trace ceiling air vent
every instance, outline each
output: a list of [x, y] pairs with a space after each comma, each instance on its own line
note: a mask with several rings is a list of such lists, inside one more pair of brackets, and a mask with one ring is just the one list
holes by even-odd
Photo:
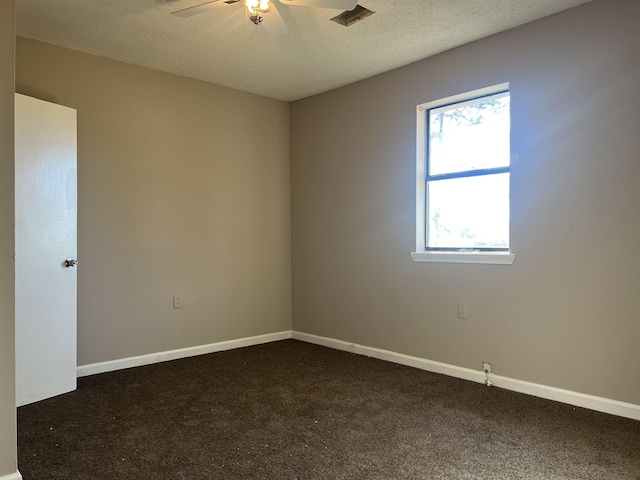
[[344, 26], [350, 26], [359, 21], [373, 14], [374, 12], [363, 7], [358, 4], [354, 9], [350, 11], [346, 11], [335, 17], [330, 20], [334, 22]]
[[239, 2], [241, 0], [226, 0], [222, 3], [224, 3], [228, 5], [234, 4]]

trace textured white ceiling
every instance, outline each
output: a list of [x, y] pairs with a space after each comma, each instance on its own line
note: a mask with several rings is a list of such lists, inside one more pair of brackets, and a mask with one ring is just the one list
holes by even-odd
[[[85, 52], [279, 99], [291, 101], [313, 95], [369, 77], [478, 39], [584, 3], [590, 0], [360, 0], [359, 4], [377, 13], [347, 28], [328, 21], [341, 11], [286, 5], [277, 5], [289, 28], [289, 35], [273, 39], [266, 35], [262, 26], [256, 27], [245, 18], [245, 9], [242, 4], [226, 5], [221, 1], [207, 12], [186, 19], [171, 15], [172, 11], [203, 3], [197, 0], [17, 0], [17, 35]], [[264, 22], [270, 21], [267, 12]]]

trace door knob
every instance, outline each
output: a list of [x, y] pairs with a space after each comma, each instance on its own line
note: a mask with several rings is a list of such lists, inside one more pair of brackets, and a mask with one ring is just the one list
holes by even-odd
[[78, 264], [78, 260], [74, 259], [66, 259], [64, 262], [65, 267], [67, 267], [67, 268], [76, 266]]

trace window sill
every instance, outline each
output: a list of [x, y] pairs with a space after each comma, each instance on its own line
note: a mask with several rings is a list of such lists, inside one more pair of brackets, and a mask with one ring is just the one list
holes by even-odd
[[415, 262], [457, 263], [470, 264], [493, 264], [508, 265], [513, 264], [516, 254], [505, 252], [433, 252], [421, 251], [419, 252], [411, 252], [410, 255]]

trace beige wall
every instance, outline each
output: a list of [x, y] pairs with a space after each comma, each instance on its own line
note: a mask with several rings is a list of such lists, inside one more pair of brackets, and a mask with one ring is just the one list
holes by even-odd
[[14, 122], [14, 44], [15, 4], [14, 0], [0, 0], [0, 7], [0, 477], [16, 472], [16, 437], [14, 327], [14, 265], [13, 261], [14, 247]]
[[[289, 109], [287, 103], [121, 63], [21, 38], [17, 39], [16, 91], [78, 109], [79, 278], [78, 361], [80, 365], [291, 329], [290, 272]], [[184, 307], [176, 311], [172, 307], [172, 295], [182, 295]]]
[[[588, 4], [350, 86], [291, 104], [293, 279], [294, 329], [480, 370], [482, 361], [492, 361], [496, 374], [640, 404], [640, 257], [636, 255], [640, 233], [640, 94], [640, 3], [635, 0], [596, 0]], [[432, 264], [415, 264], [408, 255], [415, 247], [415, 108], [417, 104], [507, 81], [511, 82], [513, 154], [511, 244], [518, 258], [513, 266]], [[468, 301], [469, 320], [457, 319], [456, 301]]]

